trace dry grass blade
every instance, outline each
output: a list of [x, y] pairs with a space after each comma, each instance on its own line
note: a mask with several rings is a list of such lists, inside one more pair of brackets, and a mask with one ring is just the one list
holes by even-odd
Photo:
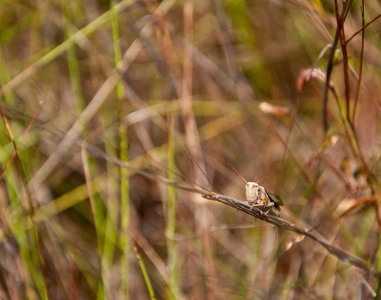
[[[3, 178], [4, 174], [9, 167], [12, 163], [14, 159], [18, 154], [17, 153], [19, 150], [22, 144], [28, 133], [31, 129], [33, 124], [39, 113], [41, 107], [43, 103], [41, 102], [40, 102], [33, 117], [26, 130], [20, 142], [17, 146], [12, 156], [8, 162], [6, 166], [2, 171], [0, 175], [0, 179]], [[1, 110], [0, 111], [3, 116], [4, 119], [5, 117]]]

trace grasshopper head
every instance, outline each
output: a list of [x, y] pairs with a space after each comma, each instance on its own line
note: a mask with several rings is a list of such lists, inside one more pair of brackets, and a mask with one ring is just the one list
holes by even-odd
[[255, 182], [247, 182], [246, 187], [246, 200], [250, 203], [248, 204], [253, 204], [257, 202], [258, 198], [258, 191], [259, 187], [257, 183]]

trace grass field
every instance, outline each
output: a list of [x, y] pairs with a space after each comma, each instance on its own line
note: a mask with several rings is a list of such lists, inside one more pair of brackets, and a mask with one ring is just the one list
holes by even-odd
[[[365, 0], [192, 1], [112, 0], [11, 1], [0, 1], [0, 94], [1, 98], [0, 163], [0, 299], [378, 299], [380, 295], [381, 245], [380, 231], [381, 167], [381, 42], [381, 1]], [[245, 183], [227, 164], [231, 164], [248, 181], [257, 181], [270, 192], [278, 194], [284, 203], [279, 217], [249, 206], [245, 203]]]

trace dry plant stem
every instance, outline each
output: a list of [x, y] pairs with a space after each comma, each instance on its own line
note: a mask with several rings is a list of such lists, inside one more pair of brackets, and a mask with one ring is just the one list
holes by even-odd
[[[182, 96], [181, 103], [182, 115], [184, 122], [187, 143], [189, 148], [189, 154], [193, 157], [198, 168], [193, 170], [194, 176], [193, 180], [201, 185], [203, 178], [205, 178], [202, 173], [206, 173], [206, 169], [204, 160], [201, 154], [202, 152], [200, 139], [198, 132], [197, 125], [192, 105], [192, 99], [191, 95], [193, 90], [192, 71], [193, 66], [192, 55], [184, 51], [183, 65]], [[193, 5], [191, 2], [187, 2], [184, 6], [184, 35], [188, 40], [192, 40], [193, 16]]]
[[330, 87], [330, 81], [331, 75], [333, 68], [333, 60], [334, 56], [337, 46], [339, 38], [338, 34], [338, 30], [336, 30], [334, 39], [332, 43], [331, 49], [329, 53], [328, 61], [327, 65], [326, 78], [324, 93], [323, 108], [323, 118], [324, 134], [326, 134], [328, 130], [328, 94]]
[[[204, 185], [206, 177], [202, 175], [206, 172], [205, 162], [202, 153], [201, 142], [192, 103], [193, 85], [193, 65], [192, 54], [183, 49], [183, 67], [181, 103], [182, 115], [185, 128], [185, 135], [190, 154], [198, 168], [193, 168], [190, 174], [191, 180], [193, 180], [198, 184]], [[201, 236], [203, 247], [203, 251], [206, 255], [204, 270], [211, 274], [206, 282], [208, 296], [212, 299], [216, 292], [217, 283], [214, 278], [216, 278], [215, 273], [216, 269], [212, 258], [213, 248], [213, 243], [211, 242], [210, 235]], [[213, 221], [210, 210], [204, 206], [197, 206], [195, 215], [194, 215], [197, 232], [203, 232], [210, 228]], [[183, 14], [184, 16], [184, 37], [189, 41], [193, 41], [193, 2], [187, 2], [184, 6]]]
[[222, 203], [228, 205], [254, 217], [277, 226], [284, 229], [292, 231], [296, 233], [301, 234], [310, 238], [317, 242], [325, 248], [329, 252], [337, 257], [341, 260], [347, 262], [353, 266], [355, 266], [375, 276], [377, 275], [374, 269], [371, 269], [365, 261], [359, 258], [355, 257], [341, 249], [334, 246], [316, 234], [311, 232], [309, 229], [298, 226], [279, 217], [269, 214], [264, 213], [263, 211], [255, 207], [251, 207], [248, 203], [223, 195], [210, 192], [207, 194], [203, 194], [204, 198]]
[[[95, 228], [97, 246], [98, 254], [98, 262], [102, 269], [102, 266], [101, 259], [102, 253], [100, 239], [100, 230], [98, 222], [97, 215], [96, 206], [94, 197], [93, 188], [90, 171], [90, 167], [88, 162], [88, 158], [86, 148], [87, 142], [83, 142], [83, 145], [81, 150], [81, 154], [83, 166], [86, 182], [91, 210], [92, 212], [93, 220]], [[104, 270], [100, 270], [102, 275]]]
[[[358, 103], [360, 90], [362, 77], [363, 64], [364, 50], [365, 31], [364, 22], [365, 24], [364, 13], [364, 0], [362, 0], [361, 10], [362, 22], [363, 27], [362, 28], [361, 33], [362, 31], [361, 40], [361, 45], [360, 58], [359, 73], [354, 102], [353, 113], [351, 121], [353, 125], [354, 124], [357, 106]], [[346, 44], [348, 44], [348, 40], [347, 39]]]
[[[364, 22], [363, 23], [362, 29], [361, 27], [358, 31], [357, 31], [349, 38], [346, 40], [346, 43], [348, 43], [359, 33], [364, 31], [366, 27], [367, 27], [379, 18], [381, 17], [381, 14], [378, 15], [373, 19], [371, 21], [364, 25]], [[362, 1], [363, 5], [362, 3], [362, 9], [364, 9], [364, 4]], [[362, 20], [364, 21], [364, 19]]]
[[[337, 0], [335, 0], [335, 9], [337, 25], [338, 34], [340, 43], [342, 50], [343, 59], [344, 75], [345, 98], [346, 102], [346, 116], [347, 120], [351, 125], [353, 128], [353, 124], [351, 123], [350, 112], [350, 93], [349, 76], [348, 67], [349, 63], [348, 58], [348, 54], [345, 40], [344, 19], [343, 17], [339, 15], [337, 3]], [[343, 12], [345, 8], [345, 4], [343, 7]]]
[[348, 12], [347, 7], [349, 7], [352, 2], [351, 0], [347, 6], [347, 3], [343, 3], [343, 6], [341, 16], [339, 16], [337, 6], [337, 1], [335, 0], [335, 9], [337, 20], [338, 26], [335, 32], [335, 36], [333, 41], [332, 43], [332, 47], [327, 60], [326, 80], [324, 92], [323, 113], [323, 119], [324, 133], [325, 135], [328, 129], [328, 121], [327, 114], [328, 106], [328, 91], [330, 88], [330, 81], [331, 75], [333, 68], [333, 61], [336, 49], [339, 41], [340, 36], [340, 32], [339, 23], [341, 19], [343, 23], [344, 21], [346, 16], [346, 12]]

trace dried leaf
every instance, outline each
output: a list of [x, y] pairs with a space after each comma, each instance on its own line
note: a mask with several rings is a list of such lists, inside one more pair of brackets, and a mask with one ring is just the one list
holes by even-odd
[[293, 245], [294, 243], [298, 243], [304, 240], [305, 236], [306, 235], [300, 234], [296, 234], [296, 235], [292, 237], [286, 245], [285, 250], [286, 251], [290, 249]]
[[[326, 75], [322, 70], [314, 68], [309, 68], [301, 71], [298, 77], [296, 86], [298, 91], [301, 92], [303, 88], [304, 83], [309, 81], [312, 78], [324, 83], [326, 82]], [[329, 86], [332, 90], [334, 87], [332, 80], [331, 82], [330, 80]]]
[[273, 105], [267, 102], [261, 102], [259, 105], [259, 109], [263, 112], [269, 114], [270, 114], [277, 116], [282, 116], [289, 115], [289, 109], [284, 107]]

